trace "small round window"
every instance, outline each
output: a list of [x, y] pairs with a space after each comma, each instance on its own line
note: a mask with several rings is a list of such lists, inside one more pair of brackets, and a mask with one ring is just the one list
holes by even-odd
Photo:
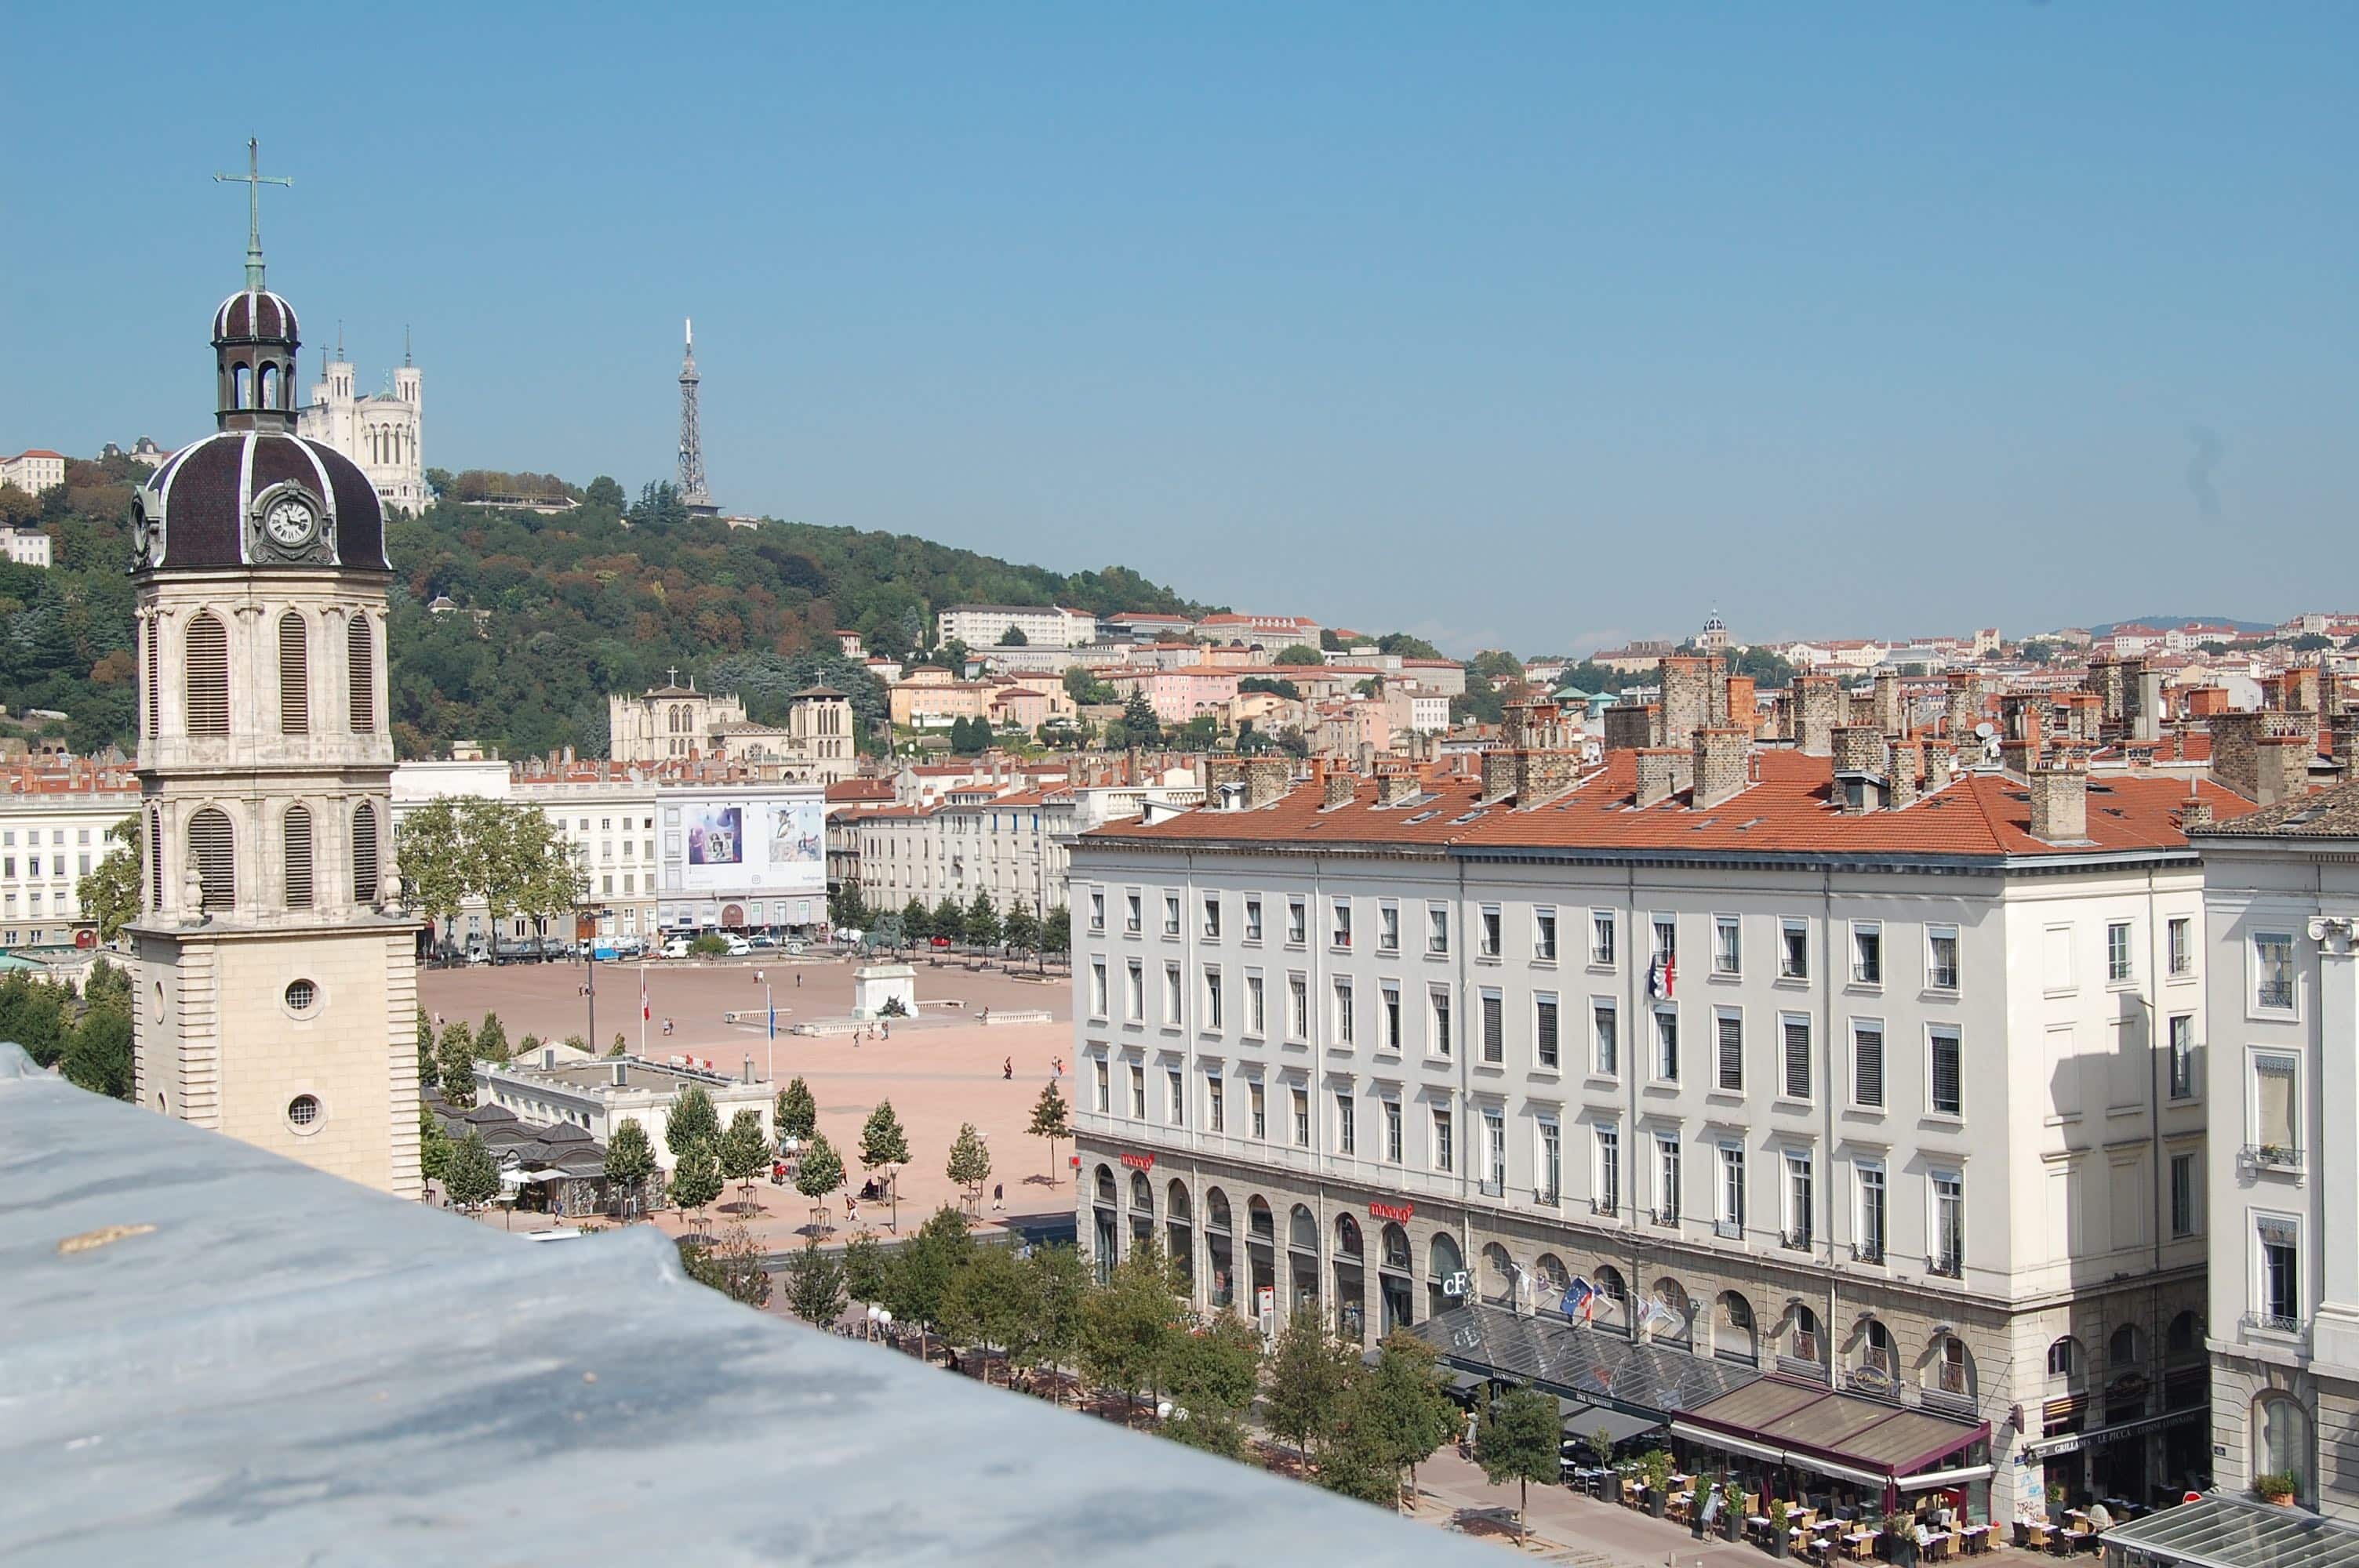
[[314, 983], [307, 979], [298, 979], [289, 983], [285, 991], [285, 1004], [290, 1011], [299, 1014], [309, 1012], [317, 1001], [317, 989]]
[[299, 1130], [308, 1130], [316, 1126], [323, 1113], [321, 1103], [315, 1095], [304, 1094], [292, 1098], [287, 1108], [287, 1118], [289, 1124]]

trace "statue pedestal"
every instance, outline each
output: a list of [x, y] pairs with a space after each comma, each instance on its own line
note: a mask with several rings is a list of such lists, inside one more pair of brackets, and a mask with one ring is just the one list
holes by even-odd
[[853, 1016], [870, 1022], [888, 1015], [883, 1011], [888, 1001], [898, 1000], [900, 1015], [914, 1018], [917, 1012], [914, 968], [906, 964], [866, 965], [856, 969]]

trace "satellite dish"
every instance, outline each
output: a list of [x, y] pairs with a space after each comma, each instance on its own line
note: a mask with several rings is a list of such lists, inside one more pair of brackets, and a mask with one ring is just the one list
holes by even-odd
[[1995, 726], [1986, 720], [1976, 724], [1973, 731], [1976, 736], [1986, 741], [1994, 737], [1996, 733]]

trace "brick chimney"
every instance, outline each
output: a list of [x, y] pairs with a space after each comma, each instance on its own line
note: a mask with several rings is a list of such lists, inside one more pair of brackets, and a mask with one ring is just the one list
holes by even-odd
[[1638, 808], [1649, 807], [1669, 800], [1689, 783], [1691, 760], [1690, 752], [1666, 748], [1647, 748], [1637, 752], [1636, 759], [1637, 778], [1635, 803]]
[[1913, 804], [1919, 796], [1919, 773], [1924, 744], [1915, 740], [1895, 741], [1890, 748], [1887, 803], [1892, 809], [1898, 809]]
[[1354, 799], [1359, 780], [1349, 769], [1331, 763], [1322, 780], [1322, 809], [1332, 808], [1349, 804]]
[[1412, 767], [1381, 767], [1376, 776], [1378, 805], [1395, 806], [1421, 794], [1422, 785], [1417, 771]]
[[1245, 806], [1246, 809], [1256, 809], [1271, 804], [1284, 797], [1291, 786], [1291, 771], [1289, 762], [1282, 758], [1253, 758], [1242, 763], [1245, 788]]
[[2048, 765], [2032, 767], [2027, 780], [2030, 806], [2030, 834], [2042, 841], [2053, 844], [2084, 842], [2087, 838], [2087, 774], [2084, 756], [2067, 747]]
[[1906, 730], [1898, 674], [1888, 667], [1879, 668], [1873, 678], [1873, 725], [1886, 736], [1899, 736]]
[[1936, 740], [1926, 743], [1926, 772], [1924, 792], [1929, 794], [1945, 787], [1951, 780], [1956, 770], [1956, 751], [1947, 740]]
[[1873, 725], [1847, 725], [1837, 728], [1832, 733], [1832, 754], [1835, 773], [1855, 773], [1883, 774], [1886, 770], [1887, 745], [1886, 732]]
[[1983, 719], [1984, 697], [1980, 676], [1969, 671], [1951, 671], [1945, 676], [1947, 683], [1945, 716], [1945, 731], [1962, 745]]
[[2258, 794], [2255, 797], [2257, 804], [2265, 806], [2298, 796], [2307, 792], [2309, 762], [2315, 753], [2315, 740], [2309, 734], [2277, 734], [2262, 736], [2256, 745]]
[[1603, 719], [1603, 746], [1609, 752], [1641, 750], [1654, 743], [1654, 726], [1657, 709], [1650, 705], [1620, 703], [1604, 709]]
[[2202, 799], [2190, 780], [2190, 793], [2181, 805], [2179, 818], [2182, 831], [2190, 831], [2210, 826], [2212, 820], [2212, 811], [2210, 803]]
[[1832, 756], [1833, 734], [1840, 719], [1842, 693], [1834, 676], [1816, 674], [1798, 676], [1794, 684], [1794, 736], [1798, 750], [1807, 755]]
[[1574, 782], [1577, 770], [1576, 759], [1571, 752], [1550, 749], [1529, 749], [1513, 752], [1512, 781], [1519, 809], [1529, 809], [1567, 791]]
[[1718, 662], [1709, 656], [1675, 654], [1663, 657], [1658, 663], [1658, 679], [1661, 690], [1661, 730], [1657, 744], [1665, 749], [1687, 750], [1696, 730], [1712, 722], [1712, 689]]
[[1692, 747], [1693, 808], [1701, 810], [1716, 806], [1745, 790], [1750, 784], [1750, 737], [1745, 728], [1732, 725], [1700, 728], [1693, 733]]
[[1481, 797], [1488, 801], [1503, 798], [1512, 792], [1515, 786], [1515, 755], [1505, 749], [1495, 749], [1481, 753]]
[[2002, 768], [2010, 774], [2027, 778], [2039, 764], [2044, 750], [2042, 742], [2007, 737], [2000, 741], [2000, 756]]
[[2049, 700], [2044, 695], [2029, 693], [2003, 693], [2000, 698], [2000, 732], [2005, 739], [2027, 741], [2036, 745], [2044, 739], [2045, 730], [2044, 713]]

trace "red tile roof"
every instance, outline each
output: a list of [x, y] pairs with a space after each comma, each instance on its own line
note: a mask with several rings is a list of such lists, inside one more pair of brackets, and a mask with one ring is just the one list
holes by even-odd
[[[1970, 773], [1903, 809], [1845, 814], [1832, 801], [1831, 760], [1784, 751], [1759, 752], [1757, 783], [1708, 810], [1692, 810], [1685, 795], [1647, 810], [1634, 809], [1635, 759], [1618, 752], [1569, 791], [1528, 811], [1481, 801], [1479, 779], [1456, 773], [1429, 777], [1428, 793], [1398, 806], [1379, 806], [1372, 781], [1362, 781], [1351, 804], [1323, 810], [1319, 784], [1296, 788], [1275, 804], [1254, 811], [1191, 810], [1154, 825], [1122, 823], [1093, 831], [1092, 839], [1141, 842], [1345, 843], [1466, 850], [1655, 851], [1755, 855], [1929, 856], [1980, 858], [2131, 852], [2187, 847], [2178, 816], [2190, 788], [2181, 778], [2128, 773], [2091, 774], [2087, 843], [2055, 846], [2029, 835], [2029, 796], [2023, 780], [1995, 772]], [[2195, 786], [2219, 821], [2253, 810], [2252, 802], [2207, 782]]]

